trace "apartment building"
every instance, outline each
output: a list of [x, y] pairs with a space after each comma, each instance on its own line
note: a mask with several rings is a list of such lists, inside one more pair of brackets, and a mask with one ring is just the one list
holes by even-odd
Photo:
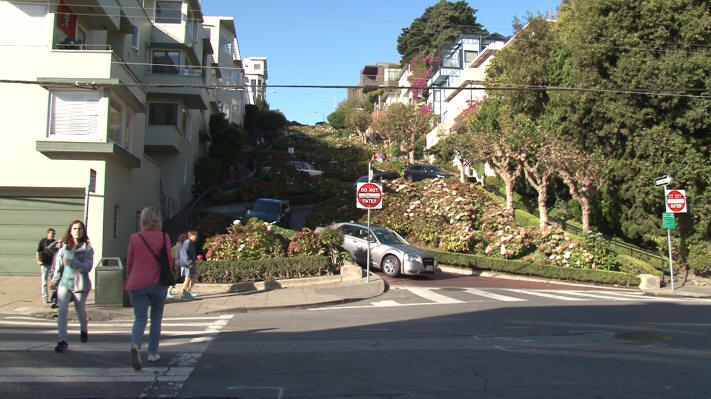
[[73, 219], [85, 220], [96, 258], [125, 257], [129, 235], [138, 230], [138, 215], [144, 206], [159, 206], [167, 219], [192, 201], [193, 165], [209, 146], [208, 121], [211, 114], [218, 111], [218, 100], [213, 87], [218, 76], [209, 67], [216, 63], [209, 34], [204, 26], [200, 0], [146, 0], [139, 2], [129, 0], [0, 1], [0, 12], [6, 22], [0, 28], [0, 56], [4, 61], [0, 76], [0, 115], [4, 125], [0, 135], [6, 145], [0, 146], [0, 164], [5, 173], [0, 174], [0, 275], [36, 274], [34, 254], [38, 241], [51, 226], [61, 234]]
[[215, 77], [219, 88], [216, 92], [217, 107], [220, 112], [224, 113], [229, 121], [242, 126], [244, 119], [244, 105], [248, 103], [248, 95], [245, 86], [246, 80], [233, 17], [215, 17], [205, 16], [203, 24], [209, 37], [214, 52], [213, 56], [214, 60], [211, 72]]
[[255, 105], [258, 99], [267, 101], [266, 94], [266, 82], [268, 78], [267, 63], [267, 59], [264, 57], [248, 57], [243, 60], [243, 65], [245, 76], [245, 87], [247, 92], [248, 104]]
[[[347, 92], [347, 98], [362, 97], [368, 93], [383, 88], [391, 88], [394, 93], [397, 89], [398, 85], [398, 80], [402, 71], [401, 65], [398, 63], [378, 62], [374, 65], [367, 65], [361, 70], [358, 87], [354, 88], [349, 88]], [[381, 98], [381, 102], [385, 103], [385, 98]]]

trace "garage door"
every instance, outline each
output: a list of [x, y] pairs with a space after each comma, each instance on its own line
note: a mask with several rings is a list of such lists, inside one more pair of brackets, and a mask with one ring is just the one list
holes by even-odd
[[84, 197], [26, 196], [0, 196], [0, 275], [38, 275], [39, 271], [35, 258], [36, 251], [39, 240], [44, 237], [48, 228], [52, 227], [56, 229], [58, 239], [64, 233], [68, 225], [74, 220], [83, 220]]

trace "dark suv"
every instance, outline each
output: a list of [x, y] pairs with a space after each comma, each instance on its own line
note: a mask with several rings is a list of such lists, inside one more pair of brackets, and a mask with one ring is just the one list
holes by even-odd
[[291, 209], [288, 200], [283, 200], [268, 198], [258, 198], [252, 205], [248, 207], [245, 215], [245, 219], [256, 218], [269, 223], [278, 225], [287, 228], [289, 227], [291, 216]]
[[454, 176], [448, 172], [441, 169], [436, 166], [429, 164], [411, 164], [407, 166], [403, 176], [406, 180], [411, 181], [420, 181], [427, 178], [447, 178]]

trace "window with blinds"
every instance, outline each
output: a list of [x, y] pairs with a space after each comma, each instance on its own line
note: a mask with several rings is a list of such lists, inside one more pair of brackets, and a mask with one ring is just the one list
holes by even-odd
[[66, 139], [87, 140], [99, 140], [102, 136], [99, 131], [100, 101], [101, 97], [99, 93], [95, 92], [77, 91], [52, 91], [50, 98], [50, 110], [49, 133], [50, 137]]

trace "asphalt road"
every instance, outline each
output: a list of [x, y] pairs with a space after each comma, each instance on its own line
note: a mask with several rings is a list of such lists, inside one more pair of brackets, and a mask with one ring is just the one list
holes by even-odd
[[137, 373], [129, 367], [128, 342], [131, 321], [92, 322], [88, 344], [79, 344], [76, 334], [70, 336], [70, 350], [60, 355], [52, 351], [56, 330], [52, 321], [0, 316], [0, 397], [53, 398], [87, 397], [276, 398], [696, 398], [708, 396], [707, 368], [711, 353], [710, 299], [645, 297], [632, 290], [586, 289], [560, 289], [475, 286], [395, 285], [381, 297], [343, 305], [165, 320], [161, 345], [162, 360]]

